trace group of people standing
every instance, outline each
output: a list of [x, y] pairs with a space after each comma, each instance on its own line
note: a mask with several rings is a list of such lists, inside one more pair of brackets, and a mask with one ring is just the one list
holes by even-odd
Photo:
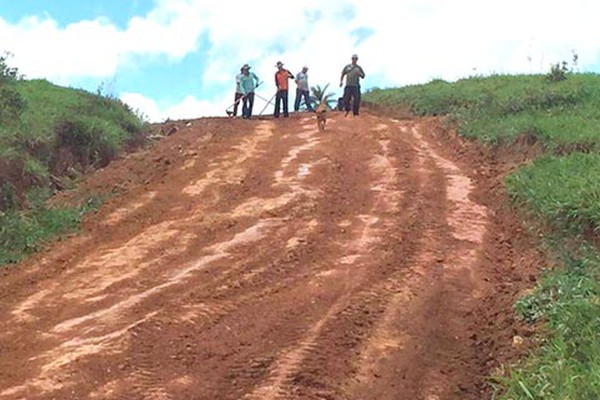
[[[288, 102], [289, 80], [294, 79], [297, 85], [294, 106], [294, 111], [298, 113], [303, 98], [308, 111], [313, 111], [310, 96], [308, 80], [308, 67], [304, 66], [295, 76], [288, 70], [284, 68], [284, 64], [279, 60], [276, 65], [275, 82], [276, 87], [274, 117], [279, 118], [283, 110], [283, 117], [289, 117]], [[352, 111], [355, 116], [359, 115], [359, 110], [361, 98], [360, 89], [360, 80], [366, 76], [363, 70], [357, 63], [358, 57], [355, 53], [351, 58], [351, 63], [343, 68], [340, 79], [340, 87], [343, 86], [344, 76], [346, 81], [342, 103], [347, 116], [351, 109], [352, 104]], [[251, 67], [245, 63], [236, 77], [236, 90], [232, 116], [237, 116], [238, 105], [242, 101], [242, 118], [251, 119], [256, 88], [261, 84], [257, 75], [250, 71]]]

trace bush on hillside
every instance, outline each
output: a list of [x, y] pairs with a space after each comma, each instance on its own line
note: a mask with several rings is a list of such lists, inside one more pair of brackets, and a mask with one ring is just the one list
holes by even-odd
[[0, 85], [0, 127], [3, 126], [14, 124], [20, 117], [25, 108], [26, 104], [20, 94], [13, 89], [4, 85]]
[[6, 52], [2, 55], [0, 55], [0, 81], [4, 81], [15, 80], [21, 79], [22, 77], [19, 73], [18, 68], [9, 66], [7, 60], [11, 57], [11, 53]]
[[546, 76], [546, 80], [553, 82], [559, 82], [567, 79], [567, 75], [569, 71], [566, 60], [561, 63], [552, 64], [550, 72]]
[[7, 61], [10, 55], [9, 53], [4, 53], [4, 55], [0, 55], [0, 127], [9, 124], [19, 118], [25, 107], [25, 102], [19, 93], [9, 86], [9, 82], [21, 79], [17, 68], [8, 66]]
[[11, 182], [5, 181], [0, 186], [0, 212], [6, 210], [11, 209], [16, 207], [19, 202], [16, 189]]
[[551, 82], [558, 82], [563, 81], [567, 79], [569, 73], [573, 73], [577, 67], [578, 59], [578, 54], [573, 50], [571, 65], [569, 69], [569, 62], [563, 60], [562, 62], [551, 65], [550, 72], [546, 75], [546, 79]]
[[91, 124], [83, 118], [74, 117], [65, 120], [58, 124], [56, 129], [57, 139], [57, 147], [69, 149], [76, 158], [77, 162], [84, 168], [89, 166], [96, 167], [103, 167], [116, 157], [118, 150], [117, 143], [111, 141], [105, 129], [99, 124]]
[[32, 188], [41, 187], [54, 190], [62, 190], [71, 186], [82, 172], [105, 166], [123, 152], [131, 151], [144, 145], [143, 122], [120, 100], [102, 96], [82, 90], [61, 87], [44, 80], [21, 80], [16, 69], [8, 68], [4, 57], [0, 63], [4, 79], [0, 81], [0, 187], [9, 184], [16, 192], [16, 202], [9, 194], [0, 203], [0, 211], [10, 208], [24, 209], [28, 208], [25, 194]]

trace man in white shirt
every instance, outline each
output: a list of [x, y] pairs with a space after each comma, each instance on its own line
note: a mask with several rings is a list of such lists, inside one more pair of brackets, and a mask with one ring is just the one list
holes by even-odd
[[312, 112], [313, 110], [310, 100], [309, 88], [308, 81], [308, 74], [307, 76], [308, 67], [304, 66], [301, 72], [296, 75], [295, 81], [297, 85], [296, 96], [295, 100], [294, 109], [297, 113], [299, 110], [302, 97], [304, 97], [304, 99], [307, 109]]
[[242, 101], [243, 94], [240, 85], [240, 80], [242, 76], [244, 68], [243, 66], [240, 70], [240, 73], [236, 75], [235, 79], [236, 85], [234, 101], [233, 108], [232, 116], [234, 117], [237, 116], [238, 107], [240, 102]]

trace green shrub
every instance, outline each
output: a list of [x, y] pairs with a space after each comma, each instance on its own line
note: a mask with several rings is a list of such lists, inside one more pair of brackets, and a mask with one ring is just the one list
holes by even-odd
[[118, 100], [80, 90], [56, 86], [45, 80], [23, 80], [16, 68], [7, 65], [8, 55], [0, 56], [0, 264], [16, 262], [56, 235], [75, 229], [84, 213], [93, 206], [95, 201], [75, 209], [49, 208], [43, 204], [55, 189], [64, 186], [61, 174], [74, 169], [92, 167], [103, 167], [125, 150], [130, 141], [140, 142], [143, 123], [125, 104]]
[[[14, 79], [7, 81], [2, 87], [11, 95], [0, 100], [0, 185], [9, 180], [17, 191], [18, 199], [23, 199], [23, 194], [34, 185], [47, 185], [49, 178], [56, 177], [60, 180], [66, 171], [79, 170], [105, 166], [112, 160], [127, 149], [143, 143], [143, 122], [121, 101], [101, 96], [84, 91], [56, 86], [44, 80], [23, 80]], [[13, 170], [18, 167], [19, 171]]]
[[4, 182], [0, 187], [0, 214], [3, 210], [7, 210], [15, 208], [19, 202], [16, 189], [11, 182]]
[[103, 167], [116, 157], [120, 145], [119, 138], [109, 132], [110, 126], [101, 120], [88, 118], [74, 117], [59, 123], [56, 129], [57, 135], [57, 146], [67, 148], [76, 156], [79, 163], [83, 166]]
[[25, 108], [26, 104], [24, 100], [17, 91], [5, 85], [6, 86], [0, 86], [0, 125], [14, 125], [19, 119]]
[[561, 63], [552, 64], [550, 72], [546, 76], [547, 80], [554, 82], [559, 82], [567, 79], [567, 75], [569, 71], [566, 60]]
[[4, 52], [0, 57], [0, 83], [13, 80], [21, 79], [21, 75], [19, 73], [18, 68], [9, 66], [8, 63], [8, 59], [13, 55], [8, 52]]

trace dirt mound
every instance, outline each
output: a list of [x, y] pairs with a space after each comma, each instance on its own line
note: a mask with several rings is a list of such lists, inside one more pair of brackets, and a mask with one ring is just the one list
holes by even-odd
[[0, 285], [0, 316], [8, 325], [0, 334], [0, 397], [10, 399], [120, 399], [479, 399], [491, 396], [485, 380], [501, 363], [514, 357], [524, 348], [512, 346], [515, 335], [527, 339], [528, 331], [513, 318], [512, 303], [521, 292], [534, 284], [542, 257], [510, 211], [499, 179], [511, 166], [490, 162], [486, 151], [464, 142], [442, 128], [436, 120], [397, 120], [367, 113], [356, 119], [332, 112], [325, 133], [319, 133], [313, 114], [298, 114], [287, 119], [250, 121], [219, 119], [187, 121], [162, 128], [172, 133], [151, 149], [129, 155], [94, 173], [77, 192], [63, 195], [61, 202], [96, 193], [118, 193], [87, 220], [83, 232], [5, 272]]

